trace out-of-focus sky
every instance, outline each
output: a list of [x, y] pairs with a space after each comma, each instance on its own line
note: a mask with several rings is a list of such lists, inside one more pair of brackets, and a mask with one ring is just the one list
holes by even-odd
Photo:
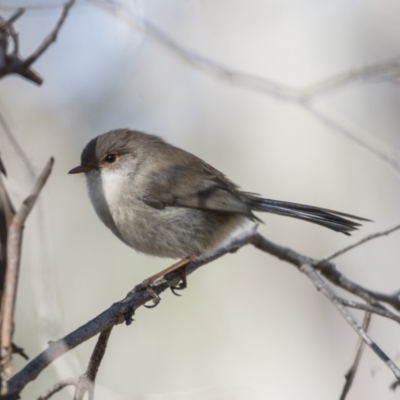
[[[185, 0], [118, 1], [114, 15], [90, 2], [80, 1], [72, 10], [56, 42], [33, 66], [45, 78], [40, 88], [13, 75], [0, 81], [0, 110], [38, 173], [51, 155], [57, 160], [40, 202], [26, 225], [16, 321], [16, 341], [32, 357], [44, 348], [46, 342], [67, 334], [124, 296], [135, 284], [169, 265], [170, 261], [138, 254], [120, 242], [98, 220], [89, 202], [83, 177], [67, 175], [68, 170], [79, 164], [81, 150], [90, 139], [113, 128], [128, 127], [154, 133], [208, 161], [245, 189], [272, 198], [322, 206], [374, 219], [350, 238], [304, 222], [265, 214], [260, 231], [271, 239], [318, 259], [368, 234], [399, 223], [400, 179], [387, 164], [323, 123], [301, 106], [208, 75], [184, 62], [138, 26], [125, 24], [126, 18], [146, 18], [181, 45], [224, 66], [300, 89], [340, 73], [400, 56], [400, 5], [394, 0], [333, 1], [311, 0]], [[250, 247], [210, 264], [191, 276], [181, 299], [166, 292], [155, 310], [139, 310], [131, 327], [116, 326], [98, 376], [98, 399], [194, 400], [338, 399], [358, 338], [321, 294], [296, 269]], [[315, 99], [316, 106], [329, 108], [353, 127], [394, 148], [400, 149], [400, 87], [393, 82], [372, 80], [357, 81]], [[400, 280], [398, 235], [392, 235], [359, 248], [337, 260], [337, 267], [349, 277], [373, 289], [389, 292], [396, 290]], [[52, 28], [60, 13], [59, 2], [0, 0], [0, 9], [14, 4], [33, 7], [18, 21], [22, 55], [27, 56]], [[394, 377], [367, 349], [349, 399], [397, 398], [388, 388]], [[92, 339], [55, 363], [23, 392], [23, 399], [33, 399], [59, 379], [82, 373], [95, 343]], [[9, 176], [7, 183], [16, 206], [29, 191], [33, 181], [4, 132], [0, 130], [0, 149]], [[400, 361], [398, 327], [374, 316], [370, 333], [395, 360]], [[67, 390], [56, 398], [71, 399]]]

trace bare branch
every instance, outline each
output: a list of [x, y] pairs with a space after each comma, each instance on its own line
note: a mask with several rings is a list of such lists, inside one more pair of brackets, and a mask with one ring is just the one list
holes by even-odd
[[[153, 296], [147, 291], [142, 289], [140, 284], [122, 300], [116, 303], [99, 315], [63, 338], [49, 344], [48, 348], [27, 364], [27, 366], [13, 376], [7, 383], [7, 389], [4, 395], [4, 400], [11, 400], [16, 399], [21, 390], [31, 381], [35, 379], [40, 373], [44, 369], [58, 357], [99, 333], [125, 321], [128, 325], [132, 320], [132, 316], [137, 308], [152, 300]], [[309, 264], [311, 270], [313, 265], [318, 265], [318, 261], [298, 253], [291, 249], [275, 244], [253, 230], [232, 238], [230, 242], [219, 248], [212, 254], [195, 259], [184, 268], [187, 276], [199, 268], [229, 253], [235, 252], [244, 246], [251, 244], [260, 250], [270, 254], [299, 268]], [[373, 303], [375, 307], [384, 309], [383, 305], [377, 302], [376, 296], [383, 296], [383, 294], [373, 292], [353, 282], [340, 273], [331, 262], [327, 261], [318, 266], [319, 271], [336, 285], [364, 299]], [[153, 292], [158, 295], [172, 286], [176, 286], [181, 278], [180, 272], [172, 272], [151, 286]], [[398, 375], [398, 369], [365, 333], [358, 324], [351, 319], [352, 327], [356, 329], [358, 334], [364, 338], [378, 355], [384, 360], [394, 373]], [[335, 295], [335, 305], [347, 319], [348, 313], [340, 298]], [[395, 302], [391, 296], [387, 296], [391, 305], [395, 304], [400, 310], [400, 301]], [[318, 277], [317, 283], [322, 280], [314, 269]]]
[[342, 304], [348, 307], [365, 311], [371, 313], [379, 315], [389, 319], [391, 319], [399, 323], [400, 325], [400, 316], [397, 315], [390, 311], [385, 308], [380, 307], [382, 306], [377, 306], [370, 304], [364, 304], [356, 302], [356, 301], [339, 298]]
[[349, 140], [355, 143], [375, 156], [386, 163], [395, 174], [400, 178], [400, 151], [367, 132], [344, 118], [325, 105], [318, 104], [318, 106], [315, 101], [307, 101], [302, 104], [302, 107], [312, 114], [315, 118], [326, 125], [344, 136]]
[[69, 378], [59, 382], [49, 389], [42, 395], [36, 400], [47, 400], [55, 394], [64, 388], [70, 386], [75, 386], [75, 388], [78, 384], [78, 379], [76, 378]]
[[[328, 78], [308, 87], [300, 89], [265, 78], [239, 71], [221, 64], [186, 48], [150, 22], [144, 19], [134, 19], [119, 12], [119, 19], [136, 29], [144, 30], [147, 35], [160, 43], [181, 60], [196, 69], [210, 76], [227, 82], [274, 98], [283, 101], [293, 103], [310, 113], [313, 117], [368, 151], [390, 166], [399, 178], [400, 174], [400, 152], [393, 147], [377, 138], [365, 133], [351, 125], [346, 121], [340, 121], [338, 115], [334, 115], [333, 111], [326, 108], [316, 107], [315, 102], [320, 94], [348, 83], [353, 80], [374, 76], [385, 77], [391, 76], [397, 79], [400, 72], [400, 67], [395, 62], [397, 58], [384, 63], [375, 64], [364, 68], [344, 73], [332, 78]], [[95, 0], [88, 0], [93, 4], [114, 15], [115, 6], [110, 2]], [[394, 74], [392, 68], [397, 68]]]
[[[62, 12], [54, 28], [44, 39], [35, 51], [25, 59], [22, 59], [19, 55], [19, 42], [18, 35], [12, 24], [14, 21], [22, 15], [24, 9], [21, 9], [7, 21], [4, 18], [0, 17], [0, 78], [1, 78], [9, 74], [16, 73], [40, 85], [43, 81], [41, 77], [34, 71], [30, 67], [48, 48], [52, 43], [56, 41], [58, 34], [66, 19], [70, 9], [74, 4], [76, 0], [68, 0], [65, 4]], [[14, 40], [14, 49], [12, 53], [7, 52], [8, 39], [8, 35]]]
[[[15, 69], [15, 65], [21, 64], [22, 60], [19, 56], [19, 40], [18, 35], [13, 26], [13, 22], [23, 14], [22, 9], [7, 20], [0, 16], [0, 78], [12, 73], [15, 73], [20, 75], [31, 81], [40, 85], [42, 83], [42, 79], [32, 68], [25, 68]], [[14, 41], [14, 50], [10, 53], [8, 49], [9, 36]]]
[[310, 97], [320, 96], [321, 95], [331, 91], [361, 80], [373, 79], [374, 80], [378, 79], [393, 80], [398, 78], [400, 74], [400, 57], [396, 57], [385, 61], [373, 64], [347, 71], [330, 77], [310, 86], [304, 90], [305, 96]]
[[23, 229], [25, 221], [32, 209], [38, 196], [49, 176], [54, 162], [54, 158], [51, 158], [40, 175], [31, 193], [24, 201], [14, 216], [8, 228], [7, 251], [7, 269], [5, 279], [4, 294], [3, 299], [1, 321], [1, 349], [3, 369], [7, 376], [11, 376], [13, 372], [11, 360], [12, 360], [12, 342], [15, 306], [19, 274]]
[[[340, 400], [345, 400], [346, 397], [350, 389], [355, 377], [361, 358], [363, 351], [365, 347], [365, 344], [360, 338], [357, 347], [356, 355], [352, 365], [348, 371], [345, 375], [345, 384], [341, 393]], [[368, 330], [371, 319], [371, 312], [366, 312], [365, 314], [362, 328], [366, 331]]]
[[100, 334], [97, 342], [93, 352], [90, 359], [86, 372], [79, 379], [79, 381], [74, 398], [74, 400], [83, 400], [87, 391], [89, 396], [89, 400], [94, 400], [94, 384], [97, 374], [99, 368], [102, 360], [104, 356], [109, 338], [112, 330], [112, 326], [100, 333]]
[[26, 68], [33, 64], [47, 49], [52, 43], [56, 41], [58, 34], [68, 15], [70, 9], [74, 4], [76, 0], [68, 0], [65, 4], [62, 12], [59, 19], [56, 24], [52, 31], [47, 35], [43, 41], [35, 51], [28, 57], [22, 62], [21, 67]]
[[15, 211], [8, 194], [7, 190], [3, 181], [3, 177], [0, 172], [0, 298], [2, 303], [5, 280], [5, 276], [7, 268], [7, 252], [8, 230], [15, 213]]
[[324, 258], [320, 261], [320, 263], [331, 260], [355, 248], [369, 241], [380, 237], [389, 235], [390, 234], [395, 231], [400, 229], [400, 224], [395, 226], [394, 227], [384, 231], [375, 233], [363, 238], [355, 243], [344, 248], [336, 252], [331, 255]]
[[335, 293], [322, 279], [315, 269], [309, 264], [305, 264], [300, 267], [301, 271], [306, 274], [316, 287], [318, 291], [321, 291], [335, 306], [349, 324], [356, 332], [359, 336], [371, 349], [391, 370], [397, 379], [400, 380], [400, 370], [396, 365], [377, 345], [370, 337], [349, 311], [345, 307]]
[[0, 26], [0, 30], [3, 29], [8, 28], [18, 19], [25, 13], [25, 9], [24, 8], [20, 8], [14, 12], [8, 20], [5, 20], [1, 21]]

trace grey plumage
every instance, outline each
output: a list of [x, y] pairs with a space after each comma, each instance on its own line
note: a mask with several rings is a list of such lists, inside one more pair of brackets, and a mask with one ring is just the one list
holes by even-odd
[[363, 218], [322, 208], [268, 199], [243, 191], [220, 172], [197, 157], [181, 149], [166, 143], [161, 138], [143, 133], [126, 129], [119, 129], [99, 136], [88, 143], [81, 155], [81, 166], [74, 169], [70, 173], [85, 172], [91, 200], [100, 219], [123, 241], [139, 251], [163, 257], [180, 258], [202, 254], [217, 246], [239, 226], [249, 220], [259, 220], [254, 212], [267, 212], [305, 220], [348, 235], [360, 226], [359, 221], [368, 221]]

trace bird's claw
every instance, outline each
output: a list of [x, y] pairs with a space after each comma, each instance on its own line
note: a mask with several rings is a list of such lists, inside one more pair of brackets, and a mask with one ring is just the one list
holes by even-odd
[[182, 296], [174, 291], [183, 290], [187, 288], [187, 281], [186, 272], [184, 268], [184, 267], [177, 270], [181, 276], [181, 279], [178, 285], [176, 286], [170, 286], [170, 288], [173, 294], [179, 297]]
[[160, 303], [161, 299], [155, 291], [149, 286], [148, 287], [147, 285], [146, 290], [150, 295], [152, 297], [153, 305], [148, 305], [144, 304], [144, 307], [149, 308], [154, 308]]

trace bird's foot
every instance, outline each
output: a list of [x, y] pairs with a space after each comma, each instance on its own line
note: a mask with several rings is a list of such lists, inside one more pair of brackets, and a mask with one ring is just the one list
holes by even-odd
[[181, 276], [180, 283], [176, 286], [170, 286], [171, 291], [176, 295], [180, 296], [176, 291], [186, 289], [187, 285], [185, 266], [190, 263], [194, 259], [191, 257], [187, 257], [156, 274], [150, 277], [145, 280], [140, 284], [135, 286], [134, 291], [141, 291], [146, 290], [151, 296], [153, 300], [154, 304], [151, 306], [145, 306], [148, 308], [154, 308], [160, 301], [160, 297], [156, 293], [151, 286], [154, 283], [172, 272], [177, 271]]
[[157, 306], [160, 302], [161, 300], [160, 296], [156, 293], [152, 287], [153, 282], [155, 281], [151, 279], [153, 278], [148, 278], [141, 283], [135, 286], [133, 290], [129, 293], [135, 292], [146, 291], [150, 294], [153, 305], [149, 305], [149, 306], [144, 304], [144, 307], [149, 308], [153, 308]]
[[176, 291], [183, 290], [187, 288], [187, 279], [186, 275], [185, 266], [182, 267], [176, 270], [181, 276], [181, 279], [177, 286], [170, 286], [170, 288], [173, 294], [177, 296], [181, 296], [180, 294], [175, 292]]
[[[146, 279], [141, 283], [134, 288], [135, 291], [146, 290], [148, 291], [149, 289], [154, 293], [154, 289], [151, 289], [151, 285], [155, 282], [164, 277], [172, 272], [177, 271], [181, 275], [181, 279], [180, 283], [176, 286], [171, 286], [171, 291], [177, 296], [181, 296], [177, 293], [175, 293], [175, 290], [182, 290], [187, 288], [187, 282], [186, 275], [185, 266], [190, 263], [193, 259], [192, 257], [186, 257], [167, 268], [152, 276]], [[158, 300], [157, 304], [160, 302]]]
[[160, 303], [161, 299], [159, 295], [150, 287], [152, 286], [148, 286], [146, 289], [146, 290], [150, 295], [152, 298], [153, 304], [151, 305], [145, 305], [144, 303], [144, 307], [149, 308], [154, 308]]

